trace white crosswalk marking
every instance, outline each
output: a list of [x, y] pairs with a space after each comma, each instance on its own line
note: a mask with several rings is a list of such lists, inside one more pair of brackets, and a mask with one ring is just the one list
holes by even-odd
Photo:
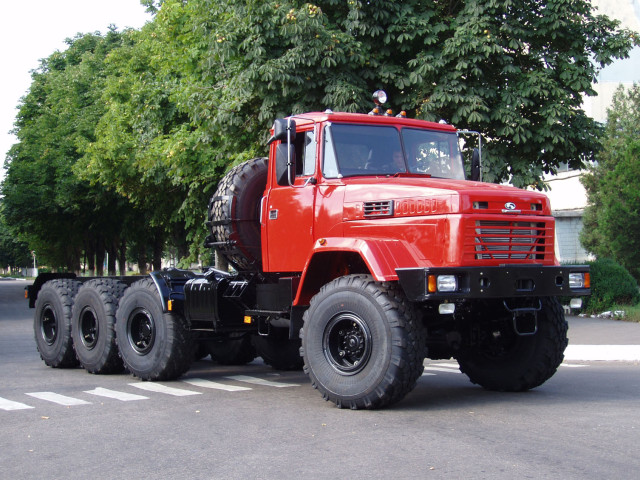
[[437, 364], [433, 364], [433, 366], [442, 367], [446, 367], [456, 369], [456, 370], [459, 369], [459, 364], [457, 363], [435, 363]]
[[69, 406], [86, 405], [91, 403], [89, 402], [75, 398], [62, 395], [52, 392], [32, 392], [26, 394], [35, 398], [55, 403], [64, 406]]
[[130, 383], [129, 385], [140, 389], [157, 393], [161, 393], [180, 397], [185, 396], [196, 395], [200, 395], [202, 392], [198, 392], [166, 386], [158, 383], [148, 382], [141, 382], [139, 383]]
[[7, 411], [19, 410], [30, 409], [34, 408], [34, 407], [18, 402], [13, 401], [0, 397], [0, 409]]
[[237, 391], [241, 391], [252, 390], [251, 388], [239, 386], [222, 384], [217, 382], [199, 378], [184, 379], [183, 382], [199, 387], [206, 388], [222, 390], [232, 392]]
[[425, 371], [434, 372], [444, 372], [457, 374], [462, 373], [458, 370], [458, 366], [456, 364], [456, 369], [452, 368], [432, 367], [425, 367]]
[[275, 387], [279, 388], [294, 387], [301, 386], [298, 384], [292, 384], [279, 382], [275, 382], [267, 380], [249, 376], [241, 375], [236, 375], [234, 376], [230, 376], [224, 377], [229, 379], [248, 383], [257, 385]]
[[564, 353], [564, 359], [572, 361], [640, 361], [640, 345], [577, 345], [569, 344]]
[[115, 399], [121, 401], [131, 401], [144, 400], [149, 399], [149, 397], [112, 390], [100, 387], [89, 391], [85, 391], [85, 393], [108, 398]]

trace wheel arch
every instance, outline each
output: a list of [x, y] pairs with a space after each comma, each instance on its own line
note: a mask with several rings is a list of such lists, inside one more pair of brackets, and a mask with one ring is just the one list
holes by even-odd
[[351, 274], [370, 274], [378, 282], [399, 280], [395, 269], [408, 265], [415, 265], [418, 261], [403, 242], [394, 240], [336, 238], [324, 238], [317, 240], [305, 266], [294, 302], [294, 306], [308, 305], [312, 297], [319, 291], [322, 286], [339, 277]]

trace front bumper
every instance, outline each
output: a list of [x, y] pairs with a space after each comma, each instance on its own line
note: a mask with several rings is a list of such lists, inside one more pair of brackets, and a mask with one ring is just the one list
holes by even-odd
[[[410, 301], [474, 299], [521, 297], [570, 296], [582, 296], [591, 294], [588, 286], [574, 288], [570, 286], [569, 275], [578, 273], [589, 274], [589, 267], [584, 265], [564, 266], [509, 265], [490, 267], [455, 267], [419, 268], [397, 269], [396, 272], [399, 278], [399, 282]], [[430, 275], [454, 275], [457, 280], [457, 289], [451, 292], [429, 291], [429, 279]]]

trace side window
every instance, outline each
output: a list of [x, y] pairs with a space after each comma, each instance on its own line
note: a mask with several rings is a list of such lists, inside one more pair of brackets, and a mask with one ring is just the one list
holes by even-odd
[[326, 125], [324, 132], [324, 146], [323, 150], [324, 154], [323, 160], [322, 171], [325, 178], [339, 178], [339, 172], [335, 152], [334, 144], [330, 125]]
[[315, 171], [316, 150], [316, 141], [314, 131], [310, 131], [305, 133], [304, 138], [304, 157], [303, 164], [302, 175], [306, 176], [313, 175]]

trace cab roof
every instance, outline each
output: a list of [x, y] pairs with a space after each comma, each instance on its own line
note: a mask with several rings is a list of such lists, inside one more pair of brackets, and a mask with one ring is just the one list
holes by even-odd
[[329, 122], [377, 125], [384, 125], [403, 126], [453, 133], [458, 130], [451, 125], [403, 117], [388, 116], [380, 115], [372, 115], [357, 113], [333, 112], [312, 112], [296, 115], [292, 115], [288, 118], [294, 119], [298, 127], [303, 127], [312, 123]]

